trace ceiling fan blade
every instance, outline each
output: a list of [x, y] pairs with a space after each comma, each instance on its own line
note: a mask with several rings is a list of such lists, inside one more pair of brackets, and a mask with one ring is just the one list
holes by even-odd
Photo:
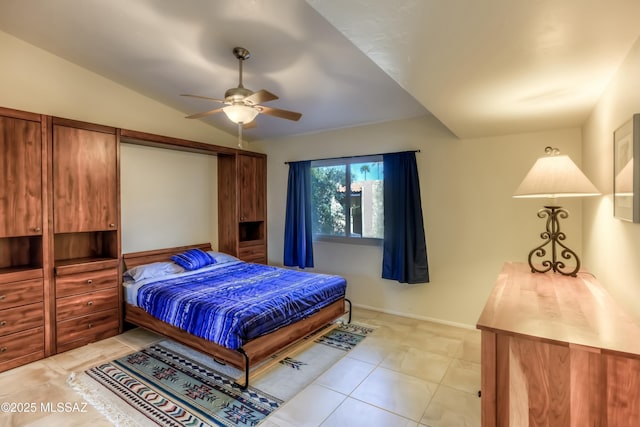
[[220, 99], [214, 98], [197, 95], [185, 94], [181, 94], [181, 96], [190, 97], [196, 98], [209, 100], [221, 103], [225, 103], [227, 101]]
[[220, 108], [218, 108], [207, 111], [186, 116], [186, 118], [190, 119], [194, 119], [204, 117], [210, 115], [215, 114], [222, 111], [224, 107]]
[[257, 107], [260, 112], [269, 115], [281, 118], [290, 120], [297, 121], [302, 117], [301, 113], [285, 110], [274, 108], [259, 105], [261, 106]]
[[279, 99], [276, 95], [266, 90], [260, 90], [248, 96], [243, 99], [243, 102], [251, 105], [255, 105], [274, 100]]

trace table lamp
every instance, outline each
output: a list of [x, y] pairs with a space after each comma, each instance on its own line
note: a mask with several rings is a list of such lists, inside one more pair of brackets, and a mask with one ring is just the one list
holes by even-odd
[[[575, 277], [580, 268], [580, 260], [575, 252], [566, 246], [563, 242], [566, 238], [565, 233], [561, 231], [559, 218], [566, 219], [569, 215], [568, 211], [557, 205], [554, 199], [562, 197], [600, 196], [600, 193], [584, 174], [567, 155], [560, 155], [558, 148], [546, 147], [544, 151], [547, 155], [537, 160], [513, 195], [516, 198], [551, 198], [550, 203], [539, 210], [537, 214], [539, 218], [547, 218], [545, 231], [540, 234], [544, 242], [529, 252], [528, 261], [532, 272], [544, 273], [551, 271], [565, 275]], [[533, 257], [542, 258], [542, 268], [538, 268], [532, 261]], [[571, 269], [564, 261], [575, 259], [575, 268]], [[550, 259], [544, 259], [550, 250]]]

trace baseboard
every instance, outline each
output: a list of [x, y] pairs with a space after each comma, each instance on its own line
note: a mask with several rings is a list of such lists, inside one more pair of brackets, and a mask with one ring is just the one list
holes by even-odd
[[476, 330], [476, 326], [462, 323], [449, 321], [441, 319], [398, 312], [391, 310], [382, 309], [361, 304], [357, 304], [352, 302], [354, 307], [382, 313], [394, 315], [396, 316], [432, 322], [460, 328], [472, 330]]

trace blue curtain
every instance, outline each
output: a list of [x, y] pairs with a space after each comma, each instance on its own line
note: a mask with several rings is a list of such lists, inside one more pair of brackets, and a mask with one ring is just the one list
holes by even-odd
[[311, 218], [311, 192], [310, 161], [289, 162], [289, 170], [285, 224], [284, 243], [284, 266], [313, 267], [312, 225]]
[[382, 278], [395, 280], [401, 283], [429, 283], [429, 272], [427, 260], [427, 252], [417, 167], [416, 160], [414, 152], [384, 154], [384, 229]]

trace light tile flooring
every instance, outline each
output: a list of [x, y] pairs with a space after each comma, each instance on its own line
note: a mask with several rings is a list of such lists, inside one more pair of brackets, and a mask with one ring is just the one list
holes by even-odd
[[[338, 427], [342, 426], [357, 427], [457, 427], [480, 426], [480, 400], [477, 395], [480, 385], [480, 333], [475, 331], [355, 308], [353, 320], [376, 327], [376, 331], [335, 365], [263, 422], [260, 427], [302, 427], [307, 426]], [[140, 329], [135, 329], [118, 336], [14, 369], [0, 374], [0, 402], [12, 402], [24, 409], [36, 409], [32, 412], [2, 413], [0, 404], [0, 426], [84, 426], [99, 427], [112, 425], [97, 411], [87, 404], [86, 412], [72, 412], [83, 407], [84, 400], [65, 383], [71, 372], [78, 372], [108, 360], [116, 358], [146, 346], [158, 340], [158, 336]], [[60, 412], [53, 411], [59, 402], [68, 405]]]

